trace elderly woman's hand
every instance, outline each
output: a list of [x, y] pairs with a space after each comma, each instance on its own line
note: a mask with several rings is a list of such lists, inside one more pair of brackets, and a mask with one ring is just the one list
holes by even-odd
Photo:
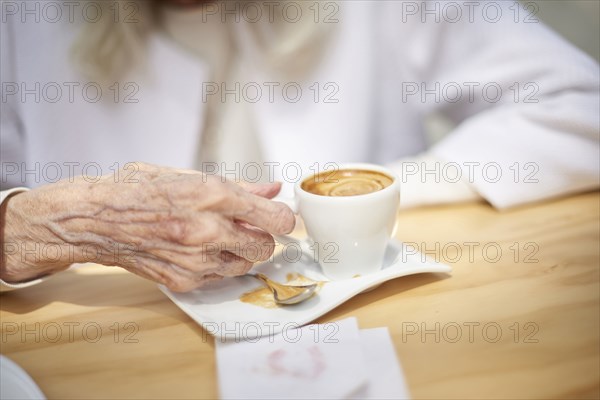
[[3, 250], [0, 278], [8, 282], [19, 282], [65, 269], [72, 263], [91, 262], [122, 267], [136, 274], [163, 284], [175, 291], [189, 291], [210, 281], [246, 273], [255, 262], [268, 259], [272, 254], [275, 244], [271, 234], [288, 234], [294, 227], [295, 219], [291, 210], [284, 204], [268, 200], [279, 192], [280, 184], [240, 185], [224, 181], [221, 177], [136, 163], [138, 170], [133, 178], [116, 182], [114, 175], [103, 177], [95, 184], [78, 177], [74, 182], [63, 181], [14, 196], [3, 206], [2, 215]]

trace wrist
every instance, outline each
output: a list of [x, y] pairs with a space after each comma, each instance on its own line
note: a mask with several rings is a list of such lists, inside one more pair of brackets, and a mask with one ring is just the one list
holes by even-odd
[[6, 282], [15, 283], [32, 280], [65, 269], [72, 263], [78, 261], [69, 256], [68, 244], [52, 236], [47, 228], [47, 223], [52, 216], [52, 205], [44, 202], [43, 196], [40, 196], [37, 190], [15, 194], [2, 203], [0, 210], [0, 237], [2, 244], [2, 254], [0, 254], [0, 279]]

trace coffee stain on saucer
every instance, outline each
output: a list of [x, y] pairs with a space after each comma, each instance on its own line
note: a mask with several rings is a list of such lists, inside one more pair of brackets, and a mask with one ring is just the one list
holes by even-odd
[[[242, 294], [239, 299], [242, 302], [265, 308], [272, 309], [282, 307], [274, 301], [273, 293], [266, 287], [261, 287], [252, 291]], [[316, 283], [318, 286], [315, 295], [319, 291], [326, 282], [322, 281], [315, 281], [298, 273], [288, 273], [286, 276], [286, 284], [291, 285], [308, 285]]]

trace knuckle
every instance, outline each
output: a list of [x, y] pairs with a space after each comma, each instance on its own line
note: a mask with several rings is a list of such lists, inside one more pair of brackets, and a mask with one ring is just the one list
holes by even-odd
[[250, 271], [254, 265], [255, 264], [251, 262], [246, 260], [243, 262], [242, 262], [236, 271], [236, 275], [243, 275]]
[[234, 196], [232, 191], [228, 185], [221, 183], [217, 183], [210, 186], [210, 195], [212, 199], [212, 205], [217, 209], [226, 209], [232, 205]]
[[242, 216], [252, 212], [253, 206], [252, 201], [250, 201], [248, 196], [250, 196], [246, 191], [236, 184], [228, 183], [222, 184], [224, 195], [221, 199], [221, 210], [227, 210], [228, 214], [236, 216]]
[[220, 266], [222, 267], [226, 267], [235, 263], [239, 261], [240, 257], [228, 251], [224, 251], [220, 253]]
[[197, 267], [194, 269], [204, 269], [211, 268], [215, 267], [215, 264], [218, 264], [218, 258], [221, 252], [221, 247], [218, 243], [209, 241], [204, 241], [202, 244], [197, 256], [193, 259], [197, 263]]
[[171, 290], [175, 292], [180, 292], [180, 293], [189, 291], [195, 288], [195, 285], [193, 281], [177, 275], [172, 275], [167, 278], [166, 286]]
[[196, 287], [203, 287], [209, 284], [209, 283], [222, 280], [224, 277], [215, 273], [208, 273], [210, 274], [203, 275], [196, 283]]
[[294, 229], [295, 225], [295, 218], [293, 212], [285, 205], [282, 204], [277, 206], [277, 208], [273, 214], [273, 224], [274, 233], [279, 233], [283, 234], [290, 233]]
[[275, 242], [274, 238], [270, 235], [266, 234], [262, 240], [261, 238], [261, 252], [259, 255], [258, 260], [260, 261], [264, 261], [270, 258], [273, 253], [276, 245]]
[[161, 221], [160, 228], [163, 233], [165, 237], [168, 241], [183, 244], [188, 244], [187, 241], [189, 237], [189, 232], [188, 223], [185, 219], [181, 218], [170, 219]]
[[275, 241], [271, 235], [262, 231], [249, 232], [242, 230], [243, 239], [236, 248], [236, 253], [242, 258], [253, 262], [266, 260], [272, 253], [275, 246]]
[[248, 273], [253, 267], [254, 265], [254, 263], [247, 261], [243, 264], [241, 271], [241, 275]]
[[242, 275], [246, 273], [253, 267], [253, 263], [247, 260], [238, 260], [235, 262], [226, 264], [221, 266], [219, 270], [219, 275], [230, 277], [238, 276]]
[[226, 231], [223, 225], [225, 225], [215, 218], [213, 219], [207, 219], [202, 227], [202, 233], [203, 243], [219, 244], [219, 240], [223, 241]]

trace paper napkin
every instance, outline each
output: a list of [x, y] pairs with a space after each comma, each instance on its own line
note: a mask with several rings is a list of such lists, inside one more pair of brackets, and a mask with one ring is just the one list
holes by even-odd
[[367, 384], [351, 397], [351, 399], [409, 399], [409, 394], [400, 365], [397, 359], [395, 349], [387, 328], [376, 328], [372, 329], [360, 330], [360, 337], [368, 375]]
[[223, 342], [216, 339], [217, 364], [220, 393], [222, 399], [286, 399], [399, 398], [407, 398], [407, 392], [387, 328], [359, 330], [356, 319], [350, 318], [333, 323], [309, 325], [301, 328], [288, 330], [278, 335], [237, 342]]

